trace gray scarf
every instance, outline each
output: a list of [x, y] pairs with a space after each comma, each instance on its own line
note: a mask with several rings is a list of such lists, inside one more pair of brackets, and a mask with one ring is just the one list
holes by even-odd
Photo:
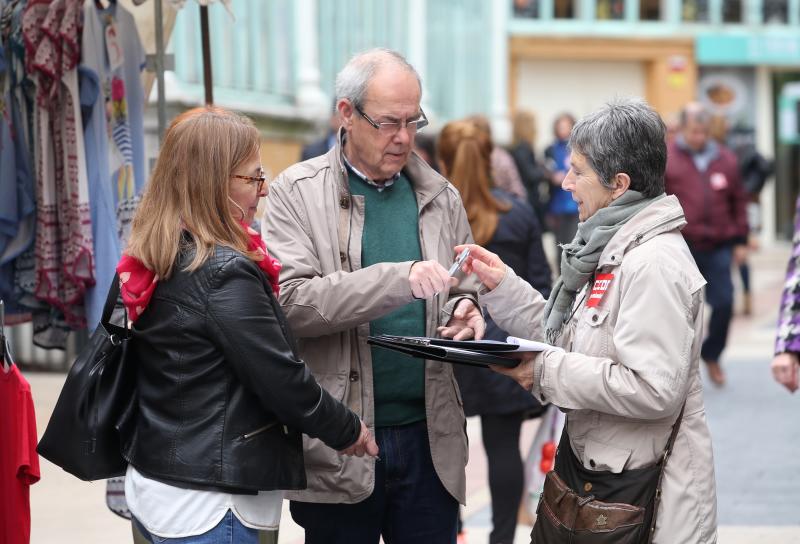
[[577, 294], [595, 272], [600, 256], [608, 242], [627, 221], [648, 205], [665, 196], [664, 194], [651, 198], [645, 198], [637, 191], [629, 190], [606, 207], [600, 209], [584, 222], [580, 223], [575, 237], [571, 243], [562, 245], [561, 274], [554, 287], [546, 304], [543, 321], [547, 343], [554, 344], [571, 316], [570, 312]]

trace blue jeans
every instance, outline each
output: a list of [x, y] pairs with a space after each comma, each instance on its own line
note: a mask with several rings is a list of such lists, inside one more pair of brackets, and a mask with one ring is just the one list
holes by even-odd
[[732, 246], [726, 245], [714, 249], [701, 251], [693, 249], [691, 251], [699, 270], [706, 280], [706, 301], [712, 308], [707, 335], [701, 349], [701, 357], [706, 361], [719, 361], [721, 354], [725, 347], [733, 311], [733, 286], [731, 274], [732, 252]]
[[200, 535], [178, 538], [164, 538], [150, 534], [142, 524], [134, 517], [132, 521], [143, 537], [153, 544], [165, 543], [170, 544], [259, 544], [259, 530], [245, 527], [229, 509], [222, 520], [212, 529]]
[[386, 544], [415, 544], [419, 543], [454, 544], [456, 540], [458, 511], [458, 503], [445, 489], [435, 471], [431, 457], [426, 421], [403, 426], [379, 428], [375, 432], [381, 459], [376, 461], [375, 487], [372, 494], [362, 502], [354, 504], [322, 504], [291, 501], [290, 510], [294, 521], [305, 529], [305, 544], [377, 544], [382, 535]]

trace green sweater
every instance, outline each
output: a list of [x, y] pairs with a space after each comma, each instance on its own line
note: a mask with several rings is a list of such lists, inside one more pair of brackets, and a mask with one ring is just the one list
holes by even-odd
[[[422, 260], [419, 238], [419, 221], [416, 197], [409, 179], [402, 175], [391, 185], [380, 191], [349, 171], [349, 183], [352, 194], [365, 196], [365, 222], [362, 237], [362, 266], [366, 267], [376, 263], [414, 261]], [[402, 425], [425, 420], [424, 361], [404, 354], [371, 346], [374, 386], [375, 426], [380, 427]], [[416, 300], [370, 323], [370, 335], [387, 334], [410, 336], [425, 336], [425, 301]]]

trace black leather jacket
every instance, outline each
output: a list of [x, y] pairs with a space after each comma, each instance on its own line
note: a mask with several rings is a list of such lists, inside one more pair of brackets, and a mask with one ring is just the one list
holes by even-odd
[[335, 450], [353, 445], [360, 432], [360, 419], [321, 388], [296, 353], [290, 331], [265, 275], [252, 260], [231, 249], [218, 247], [212, 257], [199, 269], [191, 273], [182, 270], [193, 256], [193, 250], [182, 253], [171, 279], [159, 282], [148, 307], [133, 327], [132, 355], [138, 363], [138, 412], [130, 445], [124, 451], [129, 462], [144, 475], [193, 488], [249, 492], [278, 489], [301, 489], [306, 487], [301, 432], [320, 439]]

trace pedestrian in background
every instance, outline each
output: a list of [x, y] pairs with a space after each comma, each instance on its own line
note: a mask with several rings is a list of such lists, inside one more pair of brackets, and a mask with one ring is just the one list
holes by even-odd
[[159, 157], [134, 219], [130, 242], [118, 267], [122, 297], [132, 325], [131, 357], [137, 362], [137, 409], [132, 439], [123, 456], [130, 462], [125, 479], [125, 497], [137, 530], [152, 543], [174, 538], [186, 543], [233, 541], [257, 544], [260, 529], [278, 529], [284, 490], [305, 488], [301, 434], [305, 433], [346, 454], [377, 455], [377, 446], [360, 418], [320, 387], [296, 352], [295, 345], [277, 300], [279, 263], [271, 257], [257, 232], [248, 228], [266, 188], [260, 157], [260, 133], [249, 119], [220, 108], [202, 106], [179, 115], [167, 130]]
[[414, 143], [414, 150], [434, 171], [439, 172], [438, 160], [436, 154], [436, 137], [432, 134], [423, 132], [416, 135]]
[[377, 544], [381, 538], [394, 543], [453, 543], [456, 539], [458, 503], [465, 504], [466, 429], [460, 398], [451, 365], [424, 361], [366, 344], [368, 334], [392, 334], [410, 336], [447, 336], [462, 339], [483, 337], [484, 320], [477, 304], [474, 280], [452, 289], [447, 267], [452, 263], [452, 246], [473, 240], [458, 191], [412, 151], [417, 131], [428, 123], [420, 104], [422, 86], [417, 71], [398, 53], [387, 50], [371, 50], [353, 57], [336, 78], [337, 105], [343, 124], [335, 147], [325, 155], [290, 167], [271, 184], [264, 229], [270, 248], [284, 264], [281, 274], [281, 302], [300, 344], [300, 352], [321, 384], [360, 415], [375, 431], [381, 458], [343, 458], [313, 439], [305, 442], [308, 490], [290, 494], [292, 518], [304, 529], [307, 544]]
[[328, 126], [324, 136], [304, 146], [301, 151], [301, 162], [317, 156], [323, 155], [335, 145], [336, 138], [341, 122], [336, 107], [335, 100], [328, 121]]
[[[490, 175], [491, 139], [470, 121], [458, 121], [447, 124], [441, 131], [437, 146], [443, 173], [460, 192], [476, 243], [498, 254], [519, 275], [545, 296], [549, 295], [551, 274], [542, 246], [540, 226], [533, 210], [528, 204], [497, 188], [492, 189]], [[524, 420], [542, 414], [542, 405], [512, 379], [484, 368], [456, 364], [455, 370], [464, 404], [465, 416], [481, 416], [482, 441], [487, 455], [493, 526], [489, 540], [490, 544], [513, 544], [525, 478], [519, 446], [521, 424]], [[508, 335], [486, 314], [486, 339], [505, 341]]]
[[575, 123], [574, 117], [567, 113], [562, 113], [554, 121], [553, 129], [555, 140], [545, 149], [546, 166], [552, 172], [550, 197], [547, 207], [547, 221], [549, 230], [554, 234], [556, 246], [556, 265], [560, 274], [561, 252], [561, 245], [572, 241], [576, 233], [579, 220], [578, 215], [578, 204], [572, 199], [572, 195], [561, 187], [566, 173], [570, 170], [569, 159], [570, 153], [568, 143], [569, 136]]
[[[699, 366], [703, 310], [703, 279], [680, 232], [687, 222], [677, 198], [664, 195], [664, 173], [666, 161], [665, 126], [659, 115], [641, 100], [626, 99], [613, 102], [580, 120], [570, 135], [571, 167], [562, 185], [579, 203], [580, 224], [575, 238], [562, 253], [562, 274], [547, 300], [493, 253], [474, 245], [463, 269], [477, 274], [482, 283], [479, 299], [499, 326], [518, 337], [546, 340], [565, 349], [525, 353], [519, 366], [512, 369], [492, 367], [515, 378], [526, 390], [566, 411], [566, 423], [556, 457], [554, 475], [548, 476], [532, 537], [535, 544], [563, 543], [564, 527], [582, 526], [587, 533], [595, 527], [606, 533], [605, 542], [618, 541], [610, 530], [627, 531], [621, 516], [580, 517], [577, 500], [631, 503], [632, 499], [616, 500], [639, 488], [638, 506], [646, 508], [636, 542], [648, 541], [650, 514], [655, 515], [654, 544], [704, 544], [716, 542], [716, 497], [711, 437], [707, 428]], [[677, 435], [657, 483], [658, 470], [673, 429]], [[554, 476], [573, 491], [569, 498]]]
[[[491, 155], [491, 172], [493, 185], [525, 201], [528, 199], [527, 191], [523, 183], [516, 165], [512, 156], [506, 149], [493, 143]], [[489, 140], [492, 140], [492, 135], [491, 126], [486, 116], [482, 115], [473, 115], [466, 119], [474, 124], [479, 129], [485, 133]]]
[[782, 295], [777, 328], [775, 348], [775, 354], [771, 367], [774, 379], [793, 393], [800, 387], [800, 237], [800, 198], [797, 199], [796, 206], [795, 222], [792, 253], [787, 268], [786, 278]]
[[[710, 135], [718, 143], [729, 147], [737, 157], [743, 187], [748, 197], [746, 209], [747, 213], [748, 229], [747, 248], [752, 251], [758, 250], [759, 244], [758, 238], [761, 230], [761, 218], [760, 193], [768, 178], [772, 175], [774, 167], [772, 163], [760, 154], [752, 140], [752, 130], [744, 134], [730, 131], [728, 119], [722, 115], [713, 115], [710, 121]], [[734, 254], [734, 258], [744, 259], [740, 262], [734, 262], [741, 280], [743, 294], [743, 315], [751, 315], [753, 302], [752, 300], [749, 255], [749, 251]]]
[[679, 133], [669, 147], [665, 181], [667, 193], [676, 195], [684, 210], [688, 224], [683, 233], [699, 269], [707, 281], [706, 299], [712, 310], [700, 357], [705, 361], [709, 377], [715, 385], [722, 386], [726, 380], [720, 361], [721, 355], [725, 347], [733, 311], [733, 285], [731, 275], [732, 262], [740, 263], [746, 261], [748, 229], [746, 213], [747, 196], [742, 186], [737, 158], [729, 149], [710, 138], [711, 116], [701, 104], [691, 102], [681, 112]]
[[535, 115], [530, 110], [517, 110], [512, 119], [512, 145], [509, 150], [514, 160], [528, 195], [528, 201], [535, 212], [541, 228], [545, 229], [545, 216], [546, 206], [550, 198], [552, 173], [542, 163], [537, 160], [535, 152], [536, 134], [536, 122]]

